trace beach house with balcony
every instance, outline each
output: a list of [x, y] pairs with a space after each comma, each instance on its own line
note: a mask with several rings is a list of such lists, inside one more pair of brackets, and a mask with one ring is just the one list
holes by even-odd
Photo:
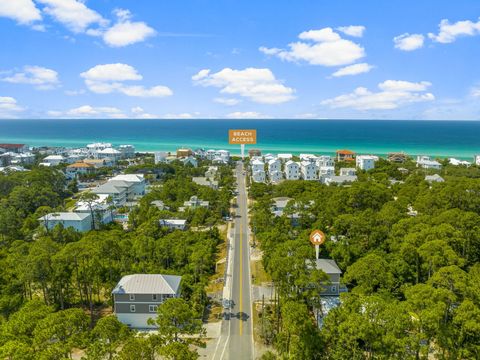
[[157, 327], [148, 323], [149, 318], [156, 318], [158, 307], [166, 300], [172, 298], [179, 298], [181, 289], [181, 276], [156, 274], [131, 274], [123, 277], [118, 283], [112, 291], [114, 308], [114, 313], [120, 322], [134, 329], [153, 329]]
[[92, 219], [90, 213], [64, 212], [58, 212], [56, 213], [50, 213], [43, 216], [38, 219], [38, 220], [45, 228], [49, 230], [53, 229], [56, 225], [61, 224], [65, 228], [72, 228], [77, 231], [82, 232], [88, 231], [92, 229]]
[[286, 180], [299, 180], [301, 174], [300, 170], [300, 166], [298, 162], [295, 162], [291, 160], [290, 160], [285, 163], [284, 171]]
[[306, 160], [301, 162], [301, 174], [303, 179], [308, 181], [312, 180], [316, 180], [318, 179], [317, 172], [317, 167], [315, 162], [310, 161]]
[[375, 163], [378, 159], [378, 157], [377, 156], [365, 155], [360, 155], [356, 157], [356, 167], [362, 170], [367, 171], [375, 168]]
[[343, 150], [337, 150], [336, 153], [337, 161], [354, 161], [355, 159], [355, 152], [345, 149], [341, 149]]

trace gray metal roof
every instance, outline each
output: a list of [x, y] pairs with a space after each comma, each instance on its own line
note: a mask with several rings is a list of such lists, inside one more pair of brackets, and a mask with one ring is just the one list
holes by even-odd
[[133, 274], [124, 276], [118, 283], [112, 292], [114, 294], [177, 294], [181, 280], [181, 276], [156, 274]]
[[314, 262], [316, 263], [316, 268], [320, 270], [323, 270], [326, 274], [330, 275], [331, 274], [342, 274], [342, 272], [334, 260], [330, 259], [318, 259]]
[[48, 221], [81, 221], [89, 217], [91, 217], [90, 213], [68, 212], [59, 212], [55, 213], [51, 213], [41, 217], [37, 220], [43, 221], [47, 220]]

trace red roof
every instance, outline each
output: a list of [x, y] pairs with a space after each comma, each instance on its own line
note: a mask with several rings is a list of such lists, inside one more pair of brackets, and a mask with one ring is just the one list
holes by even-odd
[[347, 155], [351, 155], [356, 154], [352, 151], [348, 150], [337, 150], [336, 153], [338, 154]]
[[0, 144], [0, 148], [9, 149], [17, 149], [21, 148], [25, 146], [25, 144]]

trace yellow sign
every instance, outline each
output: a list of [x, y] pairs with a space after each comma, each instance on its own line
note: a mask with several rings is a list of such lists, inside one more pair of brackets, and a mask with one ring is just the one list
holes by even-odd
[[322, 245], [325, 241], [325, 235], [322, 231], [318, 230], [314, 230], [310, 235], [310, 242], [314, 245]]
[[256, 144], [257, 138], [256, 140], [257, 136], [256, 130], [229, 130], [229, 144]]

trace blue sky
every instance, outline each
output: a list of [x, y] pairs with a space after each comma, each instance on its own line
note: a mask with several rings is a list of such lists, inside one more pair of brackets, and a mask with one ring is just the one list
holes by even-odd
[[471, 0], [443, 1], [361, 1], [357, 0], [329, 1], [216, 1], [200, 0], [170, 1], [148, 0], [0, 0], [0, 118], [294, 118], [457, 119], [480, 120], [480, 2]]

